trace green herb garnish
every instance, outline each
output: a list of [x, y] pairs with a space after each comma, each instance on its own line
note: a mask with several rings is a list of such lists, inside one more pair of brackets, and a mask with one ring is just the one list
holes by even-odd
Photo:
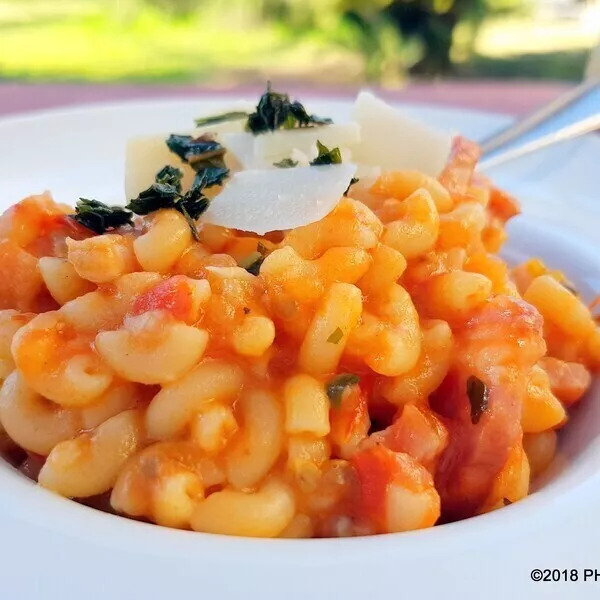
[[163, 208], [172, 208], [180, 212], [186, 219], [192, 232], [194, 239], [199, 240], [199, 236], [195, 221], [208, 208], [210, 200], [204, 195], [204, 190], [215, 185], [221, 185], [230, 172], [224, 162], [225, 148], [211, 137], [206, 135], [195, 138], [191, 136], [171, 134], [166, 141], [168, 148], [197, 172], [191, 187], [184, 195], [182, 191], [181, 181], [184, 175], [181, 170], [171, 166], [166, 166], [156, 175], [154, 184], [139, 194], [137, 198], [131, 200], [126, 208], [139, 215], [145, 215]]
[[340, 406], [343, 394], [347, 388], [357, 384], [360, 380], [360, 377], [354, 374], [345, 373], [336, 376], [328, 382], [325, 387], [326, 392], [332, 406], [336, 407]]
[[346, 196], [347, 196], [350, 189], [354, 184], [358, 183], [359, 179], [360, 178], [354, 177], [353, 176], [346, 190], [343, 195]]
[[232, 121], [236, 120], [247, 119], [250, 113], [243, 111], [229, 111], [231, 112], [224, 113], [220, 115], [215, 115], [207, 117], [195, 119], [195, 123], [197, 127], [201, 127], [220, 123], [228, 121]]
[[295, 129], [301, 127], [310, 127], [316, 125], [327, 125], [333, 121], [313, 115], [309, 115], [303, 105], [299, 102], [292, 102], [287, 94], [282, 94], [272, 91], [270, 82], [267, 82], [267, 90], [260, 98], [255, 112], [248, 116], [247, 130], [255, 134], [280, 129]]
[[145, 215], [161, 209], [172, 208], [178, 211], [186, 218], [195, 239], [200, 240], [195, 221], [209, 206], [209, 201], [203, 193], [204, 186], [194, 183], [189, 191], [184, 194], [181, 193], [181, 185], [182, 171], [173, 167], [164, 167], [156, 176], [156, 183], [140, 193], [137, 198], [131, 200], [126, 208], [139, 215]]
[[224, 180], [229, 174], [229, 169], [225, 166], [224, 157], [226, 150], [221, 144], [208, 135], [192, 138], [192, 136], [171, 134], [165, 142], [171, 151], [181, 158], [182, 162], [189, 163], [196, 172], [196, 176], [192, 187], [197, 187], [202, 189], [222, 184]]
[[285, 158], [280, 161], [273, 163], [273, 166], [280, 168], [292, 168], [297, 166], [298, 165], [298, 161], [294, 161], [293, 159], [289, 158]]
[[254, 251], [245, 257], [240, 260], [238, 264], [241, 267], [245, 269], [251, 268], [258, 260], [262, 258], [262, 254], [258, 251]]
[[333, 148], [331, 150], [319, 141], [317, 140], [318, 155], [314, 160], [310, 162], [310, 166], [317, 166], [337, 164], [341, 164], [342, 160], [341, 153], [338, 147]]
[[253, 275], [258, 276], [260, 271], [260, 267], [267, 256], [269, 252], [262, 242], [258, 242], [257, 246], [257, 250], [240, 260], [239, 265]]
[[208, 135], [204, 135], [197, 138], [187, 135], [181, 135], [171, 134], [165, 142], [171, 151], [180, 157], [183, 162], [191, 164], [193, 166], [197, 163], [223, 156], [226, 150], [221, 144]]
[[192, 187], [198, 187], [202, 189], [214, 186], [215, 185], [222, 185], [229, 174], [229, 169], [222, 164], [220, 164], [216, 161], [207, 164], [197, 171]]
[[265, 256], [259, 256], [250, 264], [246, 267], [245, 268], [248, 272], [256, 276], [258, 276], [260, 272], [260, 268], [265, 259]]
[[327, 339], [327, 343], [337, 344], [340, 342], [343, 337], [343, 332], [341, 328], [337, 327], [330, 335]]
[[314, 115], [309, 115], [303, 105], [299, 101], [292, 102], [287, 94], [274, 92], [272, 90], [270, 82], [268, 82], [266, 91], [261, 97], [254, 113], [250, 114], [245, 128], [254, 134], [258, 134], [281, 129], [290, 129], [330, 124], [333, 120], [326, 118], [321, 118]]
[[475, 376], [470, 376], [467, 381], [466, 389], [470, 404], [471, 421], [473, 425], [478, 423], [482, 415], [488, 407], [489, 395], [489, 390], [485, 383]]
[[222, 114], [196, 119], [196, 126], [205, 126], [232, 120], [247, 118], [245, 129], [253, 134], [259, 134], [280, 129], [292, 129], [319, 126], [333, 123], [331, 119], [309, 114], [301, 103], [297, 101], [291, 101], [288, 94], [275, 92], [272, 90], [270, 82], [267, 82], [267, 90], [260, 98], [255, 111], [249, 114], [243, 111], [233, 111]]
[[80, 198], [75, 207], [75, 214], [71, 215], [73, 219], [82, 225], [98, 234], [126, 225], [132, 225], [132, 219], [133, 215], [123, 207], [109, 206], [97, 200], [91, 199]]
[[167, 165], [156, 174], [155, 179], [156, 183], [171, 186], [181, 193], [182, 186], [181, 182], [183, 177], [183, 172], [179, 169], [173, 166]]

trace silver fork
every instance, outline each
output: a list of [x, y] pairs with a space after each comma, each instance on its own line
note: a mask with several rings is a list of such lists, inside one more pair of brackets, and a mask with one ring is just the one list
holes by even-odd
[[483, 151], [483, 158], [479, 164], [480, 168], [485, 170], [555, 144], [589, 133], [600, 130], [600, 44], [591, 54], [586, 74], [587, 79], [574, 89], [562, 95], [554, 101], [515, 123], [479, 142]]

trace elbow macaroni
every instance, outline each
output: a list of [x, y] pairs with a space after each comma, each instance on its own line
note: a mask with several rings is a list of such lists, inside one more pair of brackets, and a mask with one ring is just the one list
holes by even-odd
[[[556, 452], [556, 433], [591, 384], [591, 371], [600, 367], [600, 330], [582, 300], [564, 285], [564, 276], [533, 260], [512, 271], [495, 254], [505, 236], [503, 222], [517, 211], [516, 203], [473, 171], [473, 147], [459, 140], [441, 179], [413, 171], [387, 172], [371, 185], [364, 178], [324, 219], [295, 229], [260, 236], [200, 222], [196, 242], [185, 217], [175, 210], [159, 210], [123, 229], [99, 236], [74, 223], [46, 196], [29, 198], [0, 218], [0, 431], [30, 455], [21, 470], [35, 476], [30, 464], [43, 463], [37, 479], [43, 487], [96, 505], [109, 494], [113, 511], [166, 526], [220, 534], [271, 537], [320, 537], [408, 531], [434, 525], [440, 516], [451, 519], [480, 514], [526, 496], [531, 479], [547, 468]], [[486, 393], [488, 404], [477, 405], [477, 394]]]

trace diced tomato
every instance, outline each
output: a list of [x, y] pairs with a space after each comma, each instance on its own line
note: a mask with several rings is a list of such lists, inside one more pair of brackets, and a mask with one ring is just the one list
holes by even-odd
[[591, 375], [584, 365], [572, 362], [567, 362], [551, 357], [545, 357], [540, 361], [542, 367], [548, 375], [550, 382], [550, 386], [553, 394], [566, 405], [569, 406], [577, 402], [585, 394], [591, 383]]
[[176, 275], [158, 284], [137, 298], [134, 304], [132, 314], [137, 315], [150, 311], [157, 310], [164, 310], [169, 312], [177, 319], [188, 322], [194, 322], [195, 320], [193, 281], [186, 277], [181, 275]]
[[359, 452], [352, 457], [351, 462], [355, 469], [358, 477], [359, 487], [355, 510], [357, 517], [364, 520], [373, 525], [377, 532], [385, 532], [387, 524], [386, 513], [386, 493], [389, 486], [397, 469], [396, 458], [395, 454], [383, 446], [377, 445]]
[[456, 136], [453, 140], [451, 152], [448, 162], [439, 178], [439, 180], [452, 195], [465, 195], [470, 184], [475, 170], [476, 165], [481, 155], [481, 150], [477, 144], [461, 136]]
[[351, 463], [357, 475], [358, 487], [353, 513], [358, 522], [365, 524], [376, 533], [417, 529], [434, 525], [440, 515], [440, 499], [435, 489], [431, 474], [408, 454], [393, 451], [380, 444], [358, 451], [351, 459]]
[[385, 430], [373, 434], [369, 437], [396, 452], [402, 452], [408, 454], [432, 472], [435, 467], [437, 460], [448, 444], [448, 433], [446, 428], [439, 418], [425, 406], [418, 406], [409, 404], [404, 407], [400, 416]]
[[498, 218], [504, 223], [521, 212], [520, 206], [518, 202], [515, 198], [504, 191], [494, 187], [492, 187], [490, 191], [490, 196], [488, 208], [493, 215]]
[[331, 429], [330, 438], [340, 455], [345, 458], [351, 454], [361, 441], [367, 437], [370, 424], [369, 412], [366, 394], [359, 386], [355, 385], [345, 391], [339, 407], [331, 407], [330, 418]]

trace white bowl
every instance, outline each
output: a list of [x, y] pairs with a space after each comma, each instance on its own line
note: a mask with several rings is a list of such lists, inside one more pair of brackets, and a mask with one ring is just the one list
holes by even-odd
[[[532, 568], [577, 569], [581, 580], [585, 569], [600, 569], [597, 538], [600, 531], [600, 387], [597, 381], [560, 435], [560, 458], [544, 477], [543, 485], [528, 498], [496, 512], [418, 532], [347, 539], [293, 540], [244, 539], [173, 530], [102, 513], [57, 496], [32, 483], [7, 464], [0, 461], [1, 599], [66, 598], [186, 598], [193, 595], [221, 598], [363, 598], [381, 592], [399, 597], [416, 594], [421, 598], [446, 597], [455, 590], [461, 598], [532, 597], [561, 597], [576, 584], [579, 598], [595, 592], [599, 583], [535, 583], [529, 578]], [[0, 122], [0, 138], [4, 146], [0, 160], [0, 195], [10, 204], [21, 194], [55, 187], [60, 200], [73, 202], [77, 194], [111, 200], [119, 194], [121, 144], [127, 136], [159, 129], [182, 128], [194, 115], [214, 110], [221, 102], [148, 103], [60, 112]], [[564, 270], [588, 299], [600, 290], [600, 256], [598, 241], [588, 235], [590, 225], [573, 217], [583, 207], [573, 204], [564, 214], [567, 232], [548, 223], [560, 220], [556, 213], [545, 223], [534, 210], [535, 219], [527, 216], [527, 202], [524, 216], [516, 218], [509, 227], [511, 238], [505, 254], [511, 261], [537, 254], [556, 267]], [[475, 135], [503, 124], [506, 118], [431, 109], [422, 112], [429, 120]], [[347, 103], [310, 104], [324, 114], [347, 112]], [[573, 192], [579, 184], [571, 178]], [[37, 136], [35, 147], [27, 144]]]

